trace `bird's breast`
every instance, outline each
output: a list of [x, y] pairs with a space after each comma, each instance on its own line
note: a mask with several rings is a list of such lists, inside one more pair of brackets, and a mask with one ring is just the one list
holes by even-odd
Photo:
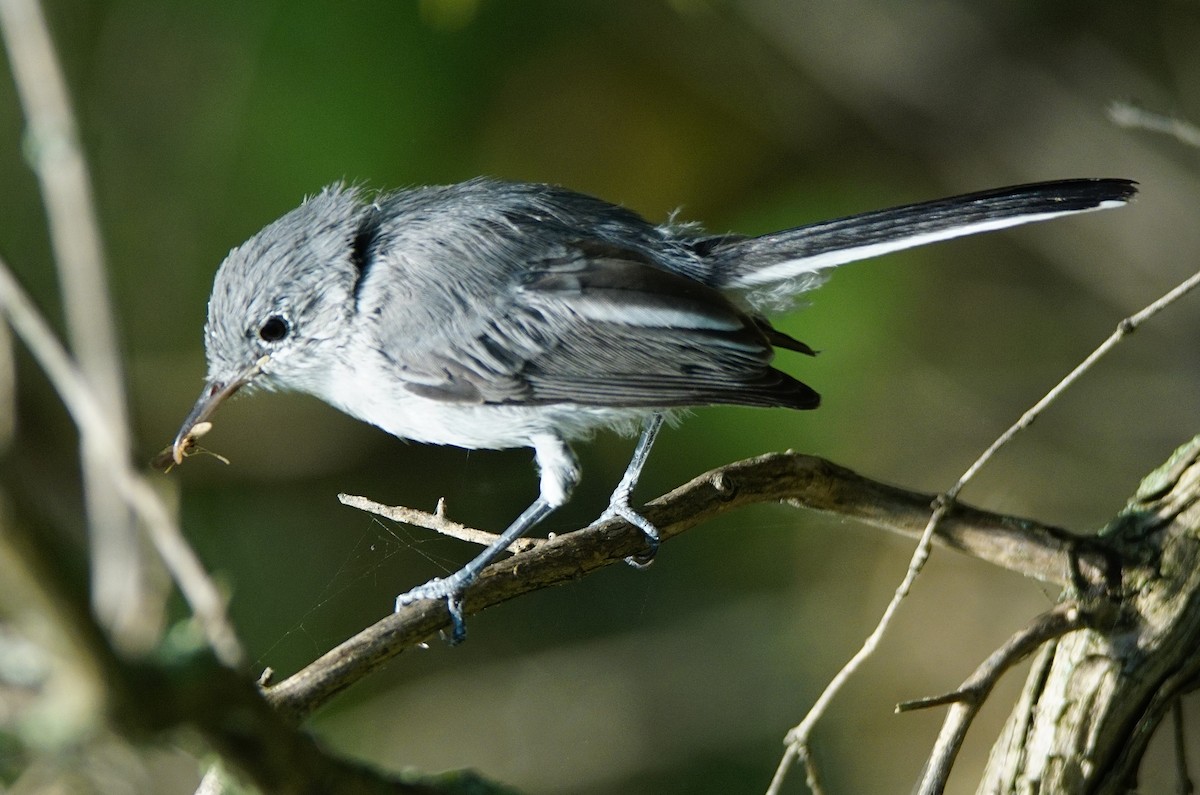
[[583, 406], [572, 404], [467, 403], [433, 399], [415, 394], [393, 374], [361, 361], [353, 369], [340, 364], [332, 371], [326, 387], [318, 397], [350, 415], [376, 426], [399, 438], [431, 444], [459, 446], [468, 449], [499, 449], [532, 446], [532, 439], [538, 435], [552, 434], [568, 439], [586, 438], [602, 428], [625, 433], [634, 433], [641, 418], [652, 412], [650, 408], [622, 408]]

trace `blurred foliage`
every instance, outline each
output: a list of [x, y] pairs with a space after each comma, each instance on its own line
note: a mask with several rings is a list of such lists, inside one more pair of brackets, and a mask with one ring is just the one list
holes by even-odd
[[[848, 268], [780, 327], [823, 352], [815, 361], [783, 354], [780, 362], [824, 394], [824, 407], [808, 414], [706, 408], [658, 443], [639, 494], [654, 495], [711, 466], [768, 450], [797, 448], [912, 488], [945, 489], [976, 454], [1128, 314], [1179, 281], [1200, 261], [1198, 154], [1166, 138], [1114, 128], [1104, 110], [1116, 98], [1200, 120], [1200, 8], [1171, 0], [1138, 4], [709, 0], [580, 2], [460, 0], [224, 3], [169, 0], [49, 0], [47, 8], [74, 95], [104, 225], [133, 401], [137, 457], [146, 460], [172, 437], [204, 375], [201, 333], [211, 275], [227, 250], [328, 182], [346, 179], [382, 189], [482, 175], [562, 183], [627, 205], [654, 219], [698, 220], [711, 229], [759, 232], [872, 208], [1009, 183], [1070, 176], [1139, 178], [1144, 194], [1132, 209], [942, 245]], [[902, 572], [909, 546], [871, 530], [781, 508], [760, 508], [699, 529], [665, 549], [649, 572], [615, 571], [475, 617], [465, 646], [408, 656], [348, 693], [312, 723], [334, 747], [392, 768], [475, 768], [534, 793], [761, 792], [777, 762], [781, 737], [867, 632]], [[336, 503], [339, 490], [429, 509], [444, 495], [453, 518], [498, 529], [530, 501], [536, 486], [528, 451], [468, 453], [403, 444], [303, 397], [264, 395], [225, 407], [206, 443], [233, 463], [197, 457], [162, 482], [179, 490], [184, 528], [232, 595], [232, 613], [257, 663], [287, 674], [389, 610], [394, 594], [467, 560], [467, 547], [360, 515]], [[1089, 531], [1114, 512], [1142, 474], [1196, 430], [1200, 398], [1195, 299], [1140, 332], [997, 461], [964, 497], [979, 504]], [[1055, 598], [1038, 585], [939, 553], [894, 634], [816, 735], [831, 791], [867, 793], [907, 790], [937, 729], [938, 715], [891, 715], [895, 701], [950, 689], [1005, 636]], [[21, 354], [17, 436], [0, 463], [4, 484], [38, 520], [80, 531], [75, 434], [44, 379]], [[8, 73], [0, 77], [0, 250], [56, 323], [60, 315], [38, 192], [22, 156], [22, 122]], [[543, 530], [565, 530], [595, 516], [624, 465], [630, 443], [605, 436], [581, 448], [585, 479], [578, 498]], [[975, 729], [953, 786], [967, 792], [1018, 683], [1010, 681]], [[196, 759], [158, 749], [142, 760], [153, 792], [190, 792], [197, 779]]]

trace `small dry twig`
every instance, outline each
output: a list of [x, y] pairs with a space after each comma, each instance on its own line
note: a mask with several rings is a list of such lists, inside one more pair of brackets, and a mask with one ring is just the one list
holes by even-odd
[[1111, 121], [1121, 127], [1132, 129], [1138, 129], [1166, 134], [1187, 145], [1200, 148], [1200, 128], [1190, 122], [1150, 111], [1126, 102], [1114, 102], [1109, 108], [1108, 114]]
[[[336, 496], [342, 504], [394, 521], [432, 530], [446, 536], [483, 546], [488, 546], [498, 538], [497, 534], [469, 527], [446, 518], [444, 500], [439, 500], [437, 509], [433, 514], [404, 506], [390, 506], [379, 503], [362, 496], [340, 493]], [[520, 538], [506, 549], [512, 554], [528, 551], [543, 543], [545, 539], [533, 538]]]

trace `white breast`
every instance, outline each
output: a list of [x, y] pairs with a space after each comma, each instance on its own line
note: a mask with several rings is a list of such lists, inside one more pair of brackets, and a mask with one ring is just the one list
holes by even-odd
[[612, 408], [560, 404], [531, 406], [511, 405], [482, 405], [434, 400], [416, 395], [382, 368], [380, 360], [361, 362], [351, 370], [343, 365], [337, 366], [322, 390], [321, 398], [350, 415], [376, 426], [400, 438], [421, 442], [475, 449], [497, 449], [532, 446], [533, 437], [547, 433], [570, 440], [584, 438], [605, 427], [625, 434], [633, 434], [643, 417], [654, 412], [653, 408]]

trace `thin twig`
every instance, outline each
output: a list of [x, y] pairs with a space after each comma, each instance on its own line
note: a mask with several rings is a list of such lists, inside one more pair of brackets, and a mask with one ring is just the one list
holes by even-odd
[[110, 469], [108, 475], [117, 492], [142, 520], [152, 541], [199, 621], [218, 656], [229, 665], [240, 665], [242, 653], [234, 631], [226, 616], [224, 600], [154, 490], [132, 467], [124, 454], [118, 454], [106, 411], [48, 325], [16, 281], [4, 260], [0, 257], [0, 309], [47, 376], [79, 430], [83, 443], [91, 449], [112, 451], [107, 460]]
[[955, 499], [962, 489], [991, 458], [1018, 433], [1026, 429], [1067, 389], [1113, 348], [1151, 318], [1195, 288], [1200, 284], [1200, 270], [1138, 312], [1120, 321], [1113, 333], [1090, 354], [1003, 434], [993, 442], [947, 493], [948, 498]]
[[26, 149], [43, 189], [50, 235], [59, 272], [72, 347], [83, 371], [106, 411], [114, 415], [114, 437], [125, 437], [124, 400], [120, 362], [108, 291], [101, 238], [90, 183], [64, 78], [38, 0], [0, 0], [0, 23], [15, 82], [27, 120]]
[[81, 466], [88, 514], [93, 603], [98, 615], [108, 625], [119, 645], [142, 649], [153, 643], [159, 628], [149, 617], [161, 613], [145, 604], [152, 594], [146, 586], [140, 543], [128, 507], [114, 497], [107, 478], [113, 456], [128, 455], [129, 435], [121, 364], [108, 290], [101, 237], [90, 183], [65, 80], [38, 0], [0, 0], [0, 27], [27, 122], [25, 148], [40, 183], [69, 336], [80, 369], [104, 411], [103, 421], [110, 426], [111, 447], [102, 451], [86, 447], [89, 436], [82, 439]]
[[[795, 748], [797, 756], [805, 761], [806, 767], [811, 763], [810, 737], [817, 721], [823, 716], [832, 700], [856, 671], [876, 650], [900, 605], [906, 597], [928, 558], [935, 530], [952, 503], [948, 501], [939, 501], [924, 530], [902, 581], [895, 591], [876, 627], [853, 657], [842, 667], [822, 692], [803, 720], [785, 736], [785, 745]], [[776, 795], [780, 790], [774, 781], [767, 795]], [[782, 786], [783, 776], [777, 776], [778, 786]]]
[[804, 765], [806, 777], [806, 783], [812, 795], [824, 795], [825, 789], [823, 781], [821, 777], [819, 765], [817, 765], [811, 748], [806, 748], [804, 760]]
[[[833, 698], [858, 669], [874, 652], [915, 580], [928, 558], [935, 531], [962, 490], [998, 451], [1020, 432], [1028, 427], [1068, 388], [1123, 339], [1145, 322], [1200, 284], [1200, 270], [1138, 312], [1121, 321], [1113, 333], [985, 450], [970, 466], [952, 487], [939, 499], [912, 557], [905, 575], [875, 628], [859, 650], [831, 680], [802, 721], [785, 735], [785, 744], [796, 749], [796, 758], [807, 759], [809, 741], [813, 728], [826, 711]], [[778, 774], [767, 794], [777, 795], [784, 777]]]
[[1084, 627], [1094, 625], [1095, 615], [1073, 603], [1063, 603], [1037, 617], [1026, 627], [1016, 633], [986, 659], [953, 693], [906, 702], [897, 706], [896, 711], [903, 712], [948, 704], [952, 705], [945, 719], [915, 792], [919, 795], [933, 795], [944, 791], [950, 772], [970, 725], [995, 686], [1005, 672], [1047, 642]]
[[[444, 513], [444, 503], [440, 502], [436, 513], [430, 513], [402, 506], [388, 506], [362, 496], [340, 493], [336, 496], [342, 504], [395, 521], [432, 530], [446, 536], [483, 546], [489, 546], [498, 538], [496, 534], [463, 525], [447, 518]], [[510, 553], [515, 554], [533, 549], [544, 540], [536, 538], [521, 538], [506, 548]]]
[[1114, 102], [1109, 108], [1108, 115], [1111, 121], [1124, 128], [1138, 129], [1166, 134], [1187, 145], [1200, 148], [1200, 127], [1184, 120], [1149, 111], [1126, 102]]
[[[799, 750], [796, 746], [788, 745], [785, 749], [784, 753], [775, 771], [771, 781], [766, 792], [778, 792], [786, 776], [799, 757]], [[824, 795], [816, 789], [810, 783], [810, 791], [815, 795]]]

